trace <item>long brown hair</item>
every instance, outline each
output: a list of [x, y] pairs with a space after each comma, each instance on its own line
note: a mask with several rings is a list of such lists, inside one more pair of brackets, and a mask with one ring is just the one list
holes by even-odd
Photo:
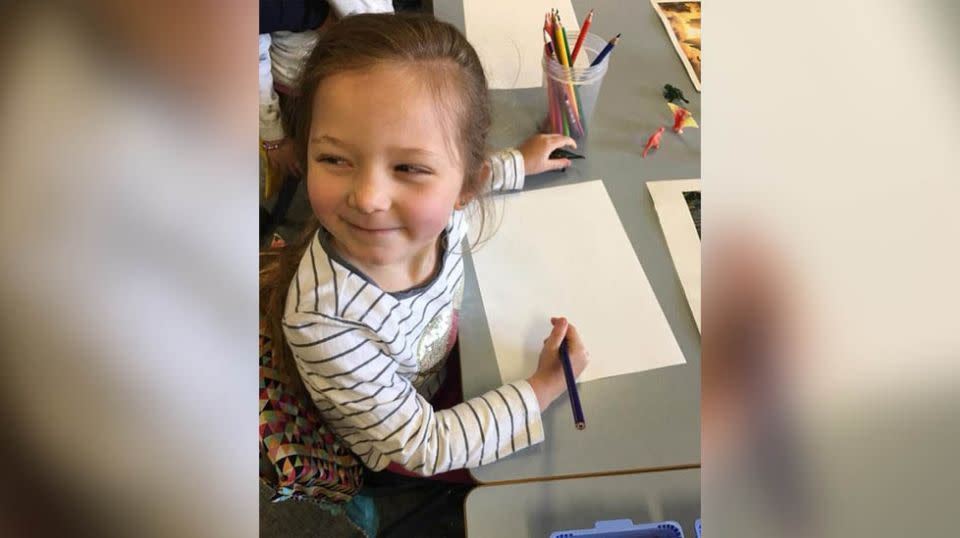
[[[421, 15], [364, 14], [347, 17], [335, 24], [319, 38], [303, 69], [298, 98], [294, 100], [291, 125], [292, 135], [302, 169], [307, 170], [307, 149], [315, 93], [324, 80], [338, 73], [367, 70], [383, 64], [405, 65], [418, 69], [418, 79], [428, 84], [434, 92], [438, 105], [446, 114], [448, 139], [456, 146], [464, 171], [462, 194], [474, 199], [481, 230], [491, 209], [484, 195], [488, 188], [485, 184], [484, 164], [487, 153], [486, 143], [491, 121], [491, 105], [483, 68], [475, 51], [462, 34], [452, 25]], [[283, 247], [260, 254], [260, 308], [272, 344], [274, 356], [302, 396], [306, 393], [286, 345], [281, 324], [288, 290], [300, 260], [319, 226], [317, 219], [312, 218], [299, 238]]]

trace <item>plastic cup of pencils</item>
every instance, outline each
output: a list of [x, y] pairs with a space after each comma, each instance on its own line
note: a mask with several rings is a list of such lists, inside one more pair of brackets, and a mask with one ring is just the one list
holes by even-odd
[[[542, 62], [546, 92], [546, 114], [541, 127], [541, 132], [563, 134], [578, 140], [585, 140], [590, 130], [591, 118], [610, 59], [610, 53], [596, 66], [590, 65], [607, 44], [607, 41], [592, 33], [587, 33], [573, 66], [569, 67], [559, 62], [556, 53], [546, 54], [553, 47], [546, 47]], [[567, 40], [572, 47], [579, 37], [577, 32], [570, 32]]]

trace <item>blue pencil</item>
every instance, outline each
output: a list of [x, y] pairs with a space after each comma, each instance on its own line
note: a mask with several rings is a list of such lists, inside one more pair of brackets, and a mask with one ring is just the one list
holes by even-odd
[[617, 43], [621, 35], [619, 32], [615, 37], [611, 39], [594, 60], [590, 65], [592, 67], [597, 65], [604, 60], [605, 57], [610, 53], [612, 49]]
[[585, 427], [585, 422], [575, 378], [569, 356], [566, 337], [560, 344], [560, 356], [566, 380], [568, 394], [571, 404], [575, 425], [578, 430], [583, 430]]

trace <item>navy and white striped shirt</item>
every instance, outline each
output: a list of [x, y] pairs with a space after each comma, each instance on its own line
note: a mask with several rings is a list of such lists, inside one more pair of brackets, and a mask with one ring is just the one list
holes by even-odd
[[[393, 461], [413, 472], [426, 475], [485, 464], [544, 440], [538, 401], [526, 380], [515, 381], [446, 410], [435, 411], [428, 401], [446, 378], [445, 360], [456, 334], [456, 321], [463, 289], [462, 246], [468, 223], [462, 211], [454, 211], [441, 237], [442, 257], [437, 275], [422, 286], [400, 292], [386, 292], [330, 249], [326, 232], [321, 229], [304, 254], [289, 291], [283, 322], [285, 334], [304, 383], [327, 423], [368, 467], [379, 471]], [[513, 149], [490, 156], [493, 190], [515, 190], [523, 187], [524, 171], [522, 155]]]

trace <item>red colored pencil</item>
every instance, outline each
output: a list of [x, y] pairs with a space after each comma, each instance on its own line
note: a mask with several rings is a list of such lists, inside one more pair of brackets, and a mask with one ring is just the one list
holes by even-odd
[[577, 41], [571, 55], [571, 67], [576, 58], [591, 24], [594, 12], [592, 8], [580, 29]]

